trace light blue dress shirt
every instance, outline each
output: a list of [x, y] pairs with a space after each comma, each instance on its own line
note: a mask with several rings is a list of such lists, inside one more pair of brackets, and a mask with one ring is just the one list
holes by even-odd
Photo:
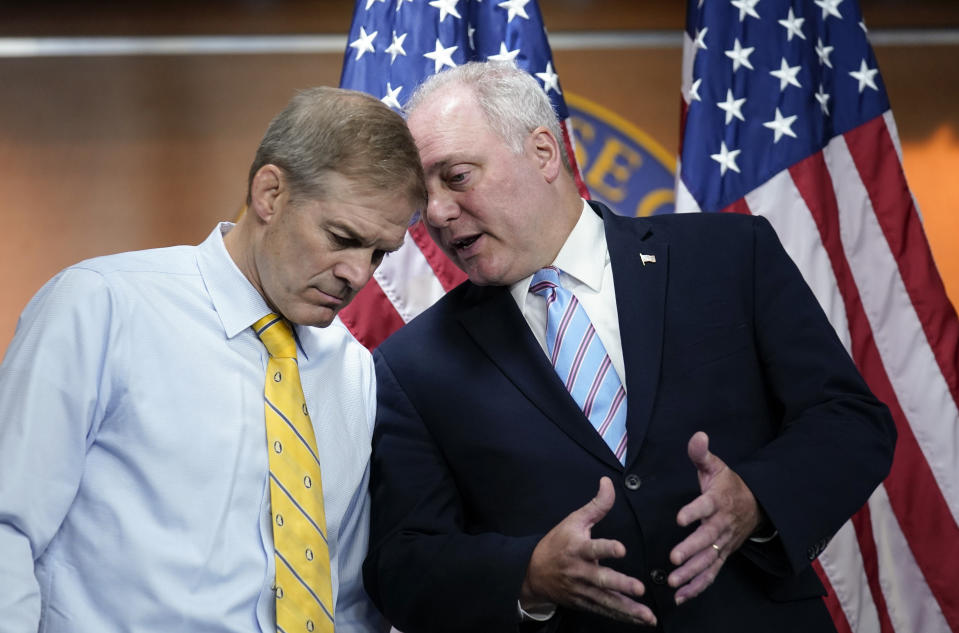
[[[120, 254], [90, 260], [66, 269], [45, 285], [26, 307], [0, 369], [0, 632], [138, 632], [274, 632], [274, 560], [269, 505], [268, 470], [262, 391], [268, 354], [249, 325], [271, 310], [227, 254], [222, 237], [232, 226], [224, 222], [202, 244]], [[375, 379], [370, 356], [337, 320], [326, 329], [297, 326], [299, 369], [321, 456], [337, 632], [382, 630], [385, 625], [363, 591], [360, 568], [368, 546], [370, 440], [375, 411]]]

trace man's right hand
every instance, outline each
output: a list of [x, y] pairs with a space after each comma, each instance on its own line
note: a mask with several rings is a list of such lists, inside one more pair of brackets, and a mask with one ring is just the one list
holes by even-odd
[[548, 602], [594, 612], [613, 619], [641, 625], [655, 625], [657, 619], [649, 607], [634, 600], [630, 596], [642, 596], [645, 591], [644, 585], [636, 579], [599, 564], [599, 560], [625, 557], [626, 550], [623, 544], [615, 540], [591, 538], [591, 528], [613, 508], [615, 494], [611, 480], [602, 476], [597, 495], [585, 505], [569, 515], [544, 536], [533, 551], [521, 591], [521, 604], [525, 607]]

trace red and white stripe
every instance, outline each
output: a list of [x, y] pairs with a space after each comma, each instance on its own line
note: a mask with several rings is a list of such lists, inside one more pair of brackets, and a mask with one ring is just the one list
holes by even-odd
[[[825, 149], [776, 175], [723, 211], [763, 215], [771, 222], [873, 391], [891, 408], [899, 434], [892, 472], [863, 508], [836, 535], [815, 566], [832, 594], [826, 599], [840, 632], [941, 633], [959, 631], [959, 321], [939, 277], [902, 169], [898, 135], [890, 111], [832, 140]], [[677, 211], [700, 211], [683, 183], [677, 182]], [[684, 87], [691, 81], [691, 69], [684, 63]]]

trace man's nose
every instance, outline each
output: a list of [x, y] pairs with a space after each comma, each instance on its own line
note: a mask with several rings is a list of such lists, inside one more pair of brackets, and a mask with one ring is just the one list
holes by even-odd
[[426, 218], [427, 222], [432, 226], [439, 228], [445, 226], [460, 215], [460, 208], [452, 196], [446, 193], [441, 192], [435, 194], [431, 192], [427, 207]]
[[335, 268], [334, 273], [338, 278], [346, 283], [354, 293], [359, 291], [371, 278], [379, 262], [374, 261], [373, 249], [350, 249], [349, 253], [344, 251], [342, 258]]

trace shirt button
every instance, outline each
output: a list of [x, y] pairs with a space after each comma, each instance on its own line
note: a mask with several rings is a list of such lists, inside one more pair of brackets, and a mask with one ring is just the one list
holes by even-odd
[[641, 484], [641, 479], [638, 475], [634, 474], [628, 474], [625, 479], [625, 486], [630, 490], [636, 490], [640, 488]]
[[666, 584], [667, 580], [667, 576], [666, 572], [659, 568], [651, 570], [650, 575], [653, 582], [658, 585], [662, 585]]

